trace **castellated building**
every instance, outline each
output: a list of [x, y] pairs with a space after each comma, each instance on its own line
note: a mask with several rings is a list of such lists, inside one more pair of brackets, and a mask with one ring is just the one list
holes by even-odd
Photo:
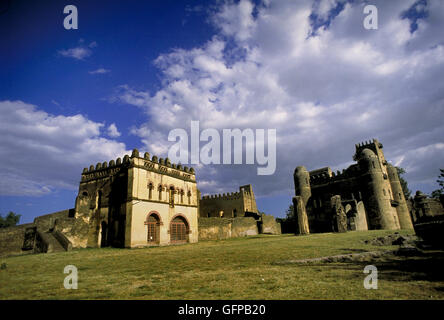
[[391, 230], [406, 229], [413, 229], [412, 221], [401, 186], [396, 168], [387, 162], [382, 151], [383, 146], [377, 139], [356, 145], [356, 151], [353, 159], [357, 162], [341, 172], [334, 173], [329, 167], [314, 170], [309, 172], [304, 166], [297, 167], [294, 172], [295, 194], [293, 202], [297, 224], [297, 233], [302, 234], [325, 232], [343, 232], [349, 230], [360, 230], [383, 229]]
[[198, 242], [197, 226], [198, 210], [198, 190], [196, 184], [194, 169], [173, 164], [167, 159], [158, 159], [155, 155], [150, 159], [149, 153], [145, 153], [143, 158], [139, 156], [139, 152], [135, 148], [131, 157], [125, 156], [122, 161], [98, 164], [83, 171], [76, 203], [76, 217], [85, 220], [89, 226], [88, 236], [83, 245], [91, 247], [98, 247], [110, 245], [120, 247], [134, 247], [161, 244], [159, 245], [184, 242]]
[[251, 185], [240, 186], [239, 192], [234, 192], [215, 195], [204, 195], [200, 201], [199, 207], [200, 217], [216, 217], [225, 218], [248, 217], [257, 217], [259, 213], [257, 207], [253, 189]]

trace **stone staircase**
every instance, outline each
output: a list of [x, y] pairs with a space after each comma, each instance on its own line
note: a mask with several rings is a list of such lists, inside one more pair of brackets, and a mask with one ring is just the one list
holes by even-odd
[[71, 250], [72, 247], [70, 241], [66, 242], [64, 236], [59, 233], [52, 231], [47, 231], [43, 232], [37, 231], [36, 240], [35, 251], [44, 253], [61, 252]]

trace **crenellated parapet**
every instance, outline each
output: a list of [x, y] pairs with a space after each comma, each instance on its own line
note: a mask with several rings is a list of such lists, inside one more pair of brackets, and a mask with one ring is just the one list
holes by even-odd
[[221, 200], [235, 200], [240, 199], [242, 195], [241, 194], [240, 192], [232, 192], [230, 193], [216, 194], [210, 195], [206, 195], [202, 196], [202, 200], [220, 199]]
[[374, 137], [374, 139], [355, 144], [355, 155], [353, 156], [353, 160], [357, 161], [358, 157], [362, 150], [367, 149], [369, 149], [373, 151], [377, 154], [378, 149], [382, 149], [383, 147], [382, 143], [381, 143], [376, 139]]
[[133, 149], [131, 156], [125, 155], [122, 160], [120, 157], [115, 160], [106, 161], [101, 163], [93, 164], [88, 168], [83, 168], [81, 181], [84, 182], [111, 176], [119, 172], [122, 168], [139, 167], [151, 171], [180, 178], [184, 180], [190, 180], [195, 181], [195, 170], [186, 166], [182, 166], [181, 164], [174, 164], [167, 158], [160, 158], [154, 154], [151, 158], [149, 153], [145, 152], [141, 158], [138, 149]]

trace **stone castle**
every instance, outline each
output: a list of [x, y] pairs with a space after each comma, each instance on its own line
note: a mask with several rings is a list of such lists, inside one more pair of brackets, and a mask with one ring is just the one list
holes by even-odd
[[200, 197], [194, 169], [171, 163], [168, 158], [162, 159], [145, 152], [142, 158], [136, 148], [131, 154], [108, 162], [99, 163], [83, 169], [74, 208], [38, 217], [31, 223], [0, 230], [0, 255], [60, 251], [75, 248], [114, 246], [129, 248], [186, 243], [194, 243], [199, 240], [220, 239], [264, 233], [280, 233], [280, 226], [272, 216], [259, 214], [251, 185], [241, 186], [239, 192], [227, 194]]
[[[34, 222], [0, 230], [0, 256], [31, 253], [61, 251], [76, 248], [113, 246], [131, 248], [196, 242], [200, 240], [222, 239], [259, 234], [281, 234], [281, 226], [273, 216], [264, 214], [258, 210], [252, 185], [240, 186], [238, 192], [202, 196], [196, 185], [195, 169], [171, 163], [168, 158], [164, 159], [144, 153], [143, 158], [135, 148], [131, 154], [108, 162], [98, 163], [83, 170], [75, 203], [75, 208], [37, 217]], [[395, 230], [400, 229], [413, 229], [412, 219], [417, 222], [434, 215], [444, 215], [442, 202], [428, 198], [420, 192], [406, 202], [396, 168], [386, 161], [380, 141], [375, 139], [357, 145], [353, 159], [357, 162], [341, 172], [334, 173], [329, 167], [309, 171], [301, 165], [294, 170], [295, 195], [293, 201], [297, 234], [379, 229]]]
[[221, 195], [204, 195], [200, 201], [200, 217], [222, 217], [230, 218], [250, 216], [255, 217], [259, 215], [253, 190], [251, 185], [240, 186], [239, 192], [234, 192]]
[[297, 224], [297, 233], [302, 234], [321, 232], [341, 232], [349, 230], [360, 230], [383, 229], [393, 230], [402, 229], [413, 229], [412, 221], [399, 179], [397, 169], [386, 161], [382, 150], [383, 146], [378, 140], [374, 139], [357, 145], [353, 159], [357, 162], [341, 172], [334, 173], [329, 167], [314, 170], [309, 172], [304, 166], [297, 167], [294, 172], [295, 194], [293, 202]]

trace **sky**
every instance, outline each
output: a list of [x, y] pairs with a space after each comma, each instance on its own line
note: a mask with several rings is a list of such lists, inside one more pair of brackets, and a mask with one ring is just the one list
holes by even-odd
[[[128, 155], [134, 147], [165, 158], [173, 142], [168, 141], [169, 132], [178, 127], [190, 131], [191, 121], [199, 121], [200, 129], [276, 129], [276, 172], [271, 175], [257, 175], [257, 164], [195, 165], [198, 187], [203, 194], [234, 192], [240, 185], [252, 184], [259, 210], [283, 218], [294, 194], [293, 173], [295, 166], [304, 165], [309, 170], [329, 166], [334, 170], [341, 170], [352, 164], [355, 144], [374, 138], [381, 140], [388, 161], [405, 169], [410, 189], [429, 193], [438, 187], [436, 180], [444, 163], [444, 0], [402, 0], [348, 1], [344, 0], [260, 1], [112, 1], [13, 1], [0, 3], [0, 214], [13, 211], [22, 215], [21, 223], [31, 222], [36, 216], [73, 207], [83, 167]], [[78, 11], [78, 29], [65, 30], [63, 22], [65, 5], [75, 5]], [[378, 29], [364, 29], [364, 6], [375, 5], [378, 13]]]

